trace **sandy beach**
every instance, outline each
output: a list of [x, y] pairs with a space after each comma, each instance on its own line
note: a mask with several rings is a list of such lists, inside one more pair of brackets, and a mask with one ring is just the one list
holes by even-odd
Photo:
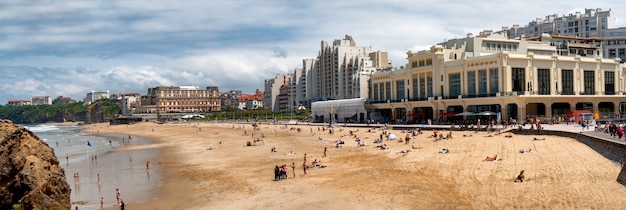
[[[573, 139], [554, 136], [539, 136], [545, 140], [533, 141], [533, 136], [514, 135], [510, 138], [494, 134], [454, 131], [452, 139], [436, 141], [428, 137], [433, 131], [427, 131], [411, 140], [409, 144], [385, 139], [388, 150], [377, 149], [374, 143], [382, 131], [374, 128], [370, 134], [363, 128], [334, 128], [335, 134], [318, 131], [319, 126], [297, 126], [301, 132], [276, 125], [259, 125], [260, 131], [253, 133], [252, 125], [199, 123], [171, 124], [138, 123], [140, 124], [111, 126], [104, 124], [86, 125], [86, 132], [126, 134], [153, 139], [156, 144], [122, 147], [117, 149], [121, 155], [126, 150], [160, 149], [160, 155], [152, 165], [160, 169], [163, 183], [158, 189], [160, 193], [157, 200], [140, 203], [125, 199], [129, 209], [392, 209], [622, 209], [626, 204], [626, 188], [615, 181], [622, 166], [605, 158], [587, 146]], [[273, 167], [284, 164], [288, 166], [288, 179], [274, 181]], [[317, 158], [325, 168], [310, 167], [305, 176], [302, 167], [306, 152], [308, 165]], [[252, 147], [245, 144], [262, 133], [265, 140]], [[367, 146], [359, 146], [349, 134], [351, 129]], [[513, 181], [521, 170], [525, 170], [526, 180], [521, 183]], [[402, 139], [407, 135], [398, 130], [389, 131]], [[485, 157], [498, 156], [499, 161], [484, 161]], [[335, 140], [345, 140], [341, 148], [336, 148]], [[296, 164], [295, 177], [292, 176], [291, 163]], [[445, 154], [438, 153], [443, 148], [450, 150]], [[327, 157], [322, 156], [327, 147]]]

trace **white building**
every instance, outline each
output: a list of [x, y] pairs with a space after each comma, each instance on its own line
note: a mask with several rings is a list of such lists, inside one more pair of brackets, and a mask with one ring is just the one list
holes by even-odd
[[277, 74], [275, 78], [265, 80], [264, 101], [265, 108], [269, 110], [275, 111], [279, 111], [278, 100], [278, 96], [280, 93], [280, 87], [284, 84], [288, 84], [291, 79], [293, 75], [291, 74]]
[[542, 33], [564, 35], [562, 36], [591, 37], [604, 37], [607, 29], [614, 28], [615, 19], [612, 10], [604, 11], [599, 8], [597, 9], [585, 9], [585, 13], [577, 12], [566, 15], [560, 16], [556, 14], [549, 15], [542, 19], [538, 18], [530, 22], [526, 26], [520, 27], [516, 25], [509, 29], [505, 27], [509, 37], [521, 37], [540, 36]]
[[109, 92], [108, 90], [104, 91], [96, 91], [92, 90], [91, 92], [87, 93], [84, 102], [86, 104], [91, 104], [91, 103], [100, 99], [109, 98]]
[[331, 45], [326, 41], [321, 41], [321, 48], [316, 58], [303, 59], [302, 67], [295, 69], [290, 85], [290, 92], [289, 106], [292, 109], [302, 106], [310, 108], [312, 102], [318, 101], [359, 98], [368, 98], [368, 82], [371, 74], [379, 70], [390, 68], [391, 64], [388, 58], [388, 53], [379, 51], [373, 52], [371, 47], [358, 47], [351, 36], [347, 35], [342, 39], [334, 40]]
[[595, 56], [588, 57], [575, 54], [559, 55], [559, 49], [550, 42], [509, 39], [499, 34], [494, 34], [485, 37], [481, 36], [455, 39], [432, 46], [430, 49], [416, 52], [411, 51], [407, 52], [408, 63], [404, 68], [374, 73], [371, 78], [372, 92], [368, 106], [368, 118], [386, 122], [424, 122], [435, 119], [450, 121], [463, 120], [459, 113], [469, 112], [473, 115], [487, 113], [480, 118], [497, 119], [540, 119], [545, 122], [569, 117], [574, 112], [581, 110], [593, 112], [596, 119], [611, 119], [626, 111], [626, 104], [623, 100], [625, 92], [624, 66], [619, 63], [619, 59], [608, 59]]
[[48, 105], [52, 104], [52, 98], [49, 96], [32, 96], [31, 99], [31, 104], [34, 105]]

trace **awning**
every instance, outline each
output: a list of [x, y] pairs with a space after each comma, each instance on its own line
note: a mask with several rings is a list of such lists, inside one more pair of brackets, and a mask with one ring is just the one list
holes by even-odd
[[447, 117], [456, 116], [456, 113], [452, 112], [447, 112], [449, 113], [442, 113], [435, 115], [438, 116], [442, 116]]

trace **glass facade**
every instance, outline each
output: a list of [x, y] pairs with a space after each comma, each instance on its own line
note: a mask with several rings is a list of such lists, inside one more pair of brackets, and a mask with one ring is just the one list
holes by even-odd
[[584, 92], [581, 94], [588, 95], [594, 95], [595, 93], [595, 72], [593, 71], [584, 71]]
[[499, 78], [498, 69], [490, 69], [489, 71], [490, 81], [489, 79], [490, 85], [490, 89], [491, 93], [495, 93], [499, 92]]
[[562, 70], [561, 74], [562, 74], [561, 80], [562, 88], [562, 94], [565, 95], [574, 95], [573, 86], [573, 70]]
[[487, 94], [487, 71], [485, 70], [481, 70], [477, 73], [479, 73], [479, 94]]
[[[476, 95], [476, 72], [475, 72], [471, 71], [473, 72], [468, 72], [467, 82], [468, 86], [468, 95]], [[452, 94], [451, 96], [453, 96]]]
[[404, 91], [405, 85], [404, 80], [400, 80], [396, 81], [396, 99], [399, 100], [406, 98], [405, 97], [405, 89]]
[[537, 92], [540, 95], [550, 95], [550, 73], [549, 69], [538, 69], [537, 72], [538, 79]]
[[449, 95], [450, 97], [454, 97], [460, 95], [461, 95], [461, 80], [460, 73], [455, 73], [457, 74], [450, 74], [449, 77], [449, 83], [450, 81], [449, 88]]
[[604, 86], [605, 95], [615, 95], [615, 81], [614, 83], [615, 78], [614, 76], [614, 72], [604, 72], [604, 74], [605, 88]]
[[523, 68], [512, 68], [512, 91], [515, 92], [521, 92], [525, 91], [525, 69]]

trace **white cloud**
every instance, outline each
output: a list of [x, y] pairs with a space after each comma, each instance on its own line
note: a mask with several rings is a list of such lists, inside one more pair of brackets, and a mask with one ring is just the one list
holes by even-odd
[[626, 14], [625, 6], [608, 0], [592, 1], [575, 0], [567, 1], [462, 1], [452, 0], [438, 1], [430, 0], [408, 1], [149, 1], [10, 1], [0, 2], [0, 73], [4, 73], [0, 80], [0, 104], [9, 99], [21, 99], [36, 95], [66, 95], [81, 99], [88, 90], [108, 89], [114, 92], [136, 92], [145, 93], [148, 87], [163, 85], [196, 85], [201, 86], [218, 85], [222, 90], [239, 89], [250, 92], [257, 88], [263, 88], [263, 81], [281, 73], [291, 72], [302, 63], [302, 59], [316, 57], [322, 40], [331, 42], [349, 33], [359, 46], [371, 46], [373, 50], [387, 51], [395, 67], [405, 65], [407, 50], [425, 50], [446, 39], [465, 36], [469, 32], [476, 34], [485, 29], [499, 30], [502, 26], [525, 25], [531, 20], [555, 13], [561, 15], [590, 8], [613, 9], [618, 28]]

